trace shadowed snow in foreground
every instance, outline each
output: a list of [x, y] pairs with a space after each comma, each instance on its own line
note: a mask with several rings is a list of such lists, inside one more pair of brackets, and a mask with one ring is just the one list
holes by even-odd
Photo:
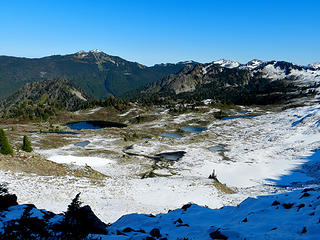
[[110, 236], [106, 236], [102, 239], [116, 239], [117, 234], [121, 234], [120, 239], [144, 239], [148, 236], [152, 236], [155, 231], [154, 229], [158, 229], [160, 236], [169, 239], [276, 239], [319, 239], [320, 233], [320, 226], [319, 222], [320, 212], [320, 193], [319, 189], [310, 188], [281, 194], [268, 196], [262, 196], [255, 198], [249, 198], [236, 207], [225, 207], [221, 209], [211, 209], [193, 204], [183, 206], [183, 208], [171, 211], [166, 214], [153, 215], [131, 214], [124, 216], [107, 228]]

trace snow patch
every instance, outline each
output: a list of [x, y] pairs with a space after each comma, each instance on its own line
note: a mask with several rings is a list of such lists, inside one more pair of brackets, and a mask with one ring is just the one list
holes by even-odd
[[209, 68], [215, 64], [212, 63], [207, 65], [203, 67], [202, 68], [202, 72], [204, 75], [207, 74]]
[[248, 63], [240, 67], [242, 69], [247, 69], [252, 70], [257, 68], [264, 63], [264, 62], [260, 60], [255, 59], [248, 62]]
[[89, 53], [93, 53], [98, 54], [104, 52], [98, 49], [94, 49], [89, 51], [91, 52]]
[[78, 97], [80, 99], [84, 101], [87, 101], [87, 99], [82, 96], [81, 92], [77, 91], [79, 90], [74, 89], [70, 89], [70, 92], [74, 95]]
[[67, 164], [71, 164], [81, 166], [85, 166], [87, 165], [91, 167], [95, 167], [104, 166], [113, 162], [114, 161], [112, 161], [108, 159], [96, 157], [81, 157], [69, 155], [54, 155], [56, 156], [51, 156], [47, 159], [49, 160], [58, 163]]

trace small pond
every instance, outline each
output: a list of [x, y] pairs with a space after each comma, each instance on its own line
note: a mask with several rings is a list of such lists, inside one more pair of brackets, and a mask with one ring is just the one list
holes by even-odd
[[80, 142], [73, 144], [76, 146], [83, 147], [87, 146], [90, 142], [91, 141], [82, 141], [84, 142]]
[[208, 148], [209, 151], [214, 152], [225, 151], [226, 150], [224, 145], [220, 144], [218, 145], [212, 146]]
[[188, 126], [183, 126], [185, 127], [181, 127], [180, 129], [187, 132], [192, 133], [199, 133], [208, 129], [206, 127], [202, 127]]
[[219, 120], [227, 120], [234, 119], [243, 118], [247, 119], [257, 117], [261, 115], [245, 115], [243, 116], [233, 116], [227, 117], [223, 117]]
[[160, 114], [165, 110], [155, 110], [154, 112], [158, 114]]
[[164, 132], [166, 133], [158, 134], [160, 135], [158, 136], [171, 138], [178, 139], [183, 137], [183, 135], [179, 134]]
[[128, 145], [130, 146], [126, 146], [125, 145], [124, 150], [129, 150], [133, 149], [133, 145]]
[[178, 151], [174, 152], [167, 152], [154, 155], [161, 160], [176, 161], [183, 157], [184, 156], [186, 152], [184, 151]]
[[75, 130], [90, 129], [94, 129], [109, 128], [114, 127], [119, 128], [123, 128], [128, 126], [125, 124], [115, 122], [103, 121], [80, 121], [78, 122], [74, 122], [65, 124], [69, 127], [69, 128]]

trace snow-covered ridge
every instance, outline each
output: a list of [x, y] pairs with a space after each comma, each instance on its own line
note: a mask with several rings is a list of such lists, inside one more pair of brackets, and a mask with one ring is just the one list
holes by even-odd
[[239, 62], [228, 60], [223, 59], [221, 60], [211, 62], [213, 63], [204, 64], [202, 68], [202, 72], [204, 75], [210, 72], [212, 66], [217, 66], [221, 67], [220, 72], [224, 68], [246, 70], [250, 71], [251, 76], [256, 76], [261, 77], [272, 80], [287, 80], [291, 81], [298, 86], [303, 87], [318, 86], [320, 82], [320, 63], [309, 64], [308, 66], [302, 66], [287, 62], [281, 61], [263, 61], [255, 59], [250, 61], [245, 64], [240, 64]]
[[95, 58], [97, 64], [99, 64], [102, 62], [106, 61], [110, 62], [114, 64], [118, 64], [114, 57], [107, 54], [102, 51], [97, 49], [94, 49], [87, 52], [83, 50], [79, 51], [80, 52], [75, 53], [74, 57], [79, 59], [83, 59], [93, 57]]
[[100, 54], [98, 53], [103, 53], [103, 51], [98, 49], [92, 49], [94, 50], [89, 50], [88, 52], [84, 50], [79, 50], [81, 51], [76, 52], [76, 54], [81, 55], [82, 54], [95, 53]]
[[95, 49], [91, 50], [87, 52], [83, 50], [81, 50], [75, 53], [77, 57], [82, 58], [87, 57], [89, 53], [94, 54], [104, 54], [104, 52], [98, 49]]
[[316, 63], [309, 64], [308, 66], [318, 70], [320, 70], [320, 62], [316, 62]]
[[83, 50], [81, 50], [77, 52], [76, 55], [78, 58], [84, 58], [88, 56], [88, 53]]
[[97, 54], [102, 53], [104, 52], [98, 49], [94, 49], [89, 51], [91, 53], [96, 53]]
[[251, 74], [262, 74], [263, 77], [273, 80], [280, 80], [285, 79], [289, 80], [293, 82], [298, 86], [310, 86], [314, 85], [315, 86], [319, 84], [320, 80], [320, 69], [316, 70], [313, 68], [302, 66], [296, 65], [291, 63], [283, 62], [271, 61], [273, 62], [268, 62], [263, 64], [259, 67], [254, 69]]
[[236, 61], [223, 59], [213, 61], [212, 64], [218, 65], [222, 67], [229, 68], [236, 68], [250, 70], [254, 70], [259, 68], [263, 68], [269, 65], [273, 65], [275, 69], [276, 68], [280, 65], [284, 64], [286, 68], [294, 68], [303, 69], [316, 70], [320, 69], [320, 62], [313, 63], [306, 66], [301, 66], [293, 63], [281, 61], [263, 61], [258, 59], [254, 59], [245, 64], [242, 64]]
[[213, 62], [213, 63], [222, 67], [231, 68], [236, 68], [240, 66], [240, 63], [236, 61], [227, 60], [223, 59], [220, 60], [216, 61]]
[[255, 59], [250, 61], [247, 64], [240, 66], [240, 69], [247, 69], [251, 70], [257, 68], [265, 62], [257, 59]]
[[266, 62], [256, 59], [254, 59], [245, 64], [242, 64], [237, 61], [223, 59], [219, 59], [221, 60], [214, 61], [211, 63], [217, 65], [221, 67], [230, 68], [236, 68], [243, 69], [252, 70], [259, 67], [260, 66]]

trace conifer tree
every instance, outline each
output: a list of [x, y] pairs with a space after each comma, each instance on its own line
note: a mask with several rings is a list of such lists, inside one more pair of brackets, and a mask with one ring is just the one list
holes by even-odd
[[28, 137], [26, 135], [25, 137], [24, 135], [23, 140], [22, 150], [26, 152], [32, 152], [33, 150], [32, 145], [31, 147], [31, 143]]
[[3, 129], [0, 128], [0, 153], [5, 154], [13, 154], [13, 150], [9, 143], [5, 133]]
[[79, 192], [76, 196], [68, 206], [67, 210], [64, 214], [64, 219], [62, 223], [62, 239], [70, 239], [74, 240], [79, 239], [84, 239], [88, 234], [85, 218], [86, 219], [87, 216], [83, 216], [83, 213], [81, 213], [81, 201], [79, 200], [80, 194]]

